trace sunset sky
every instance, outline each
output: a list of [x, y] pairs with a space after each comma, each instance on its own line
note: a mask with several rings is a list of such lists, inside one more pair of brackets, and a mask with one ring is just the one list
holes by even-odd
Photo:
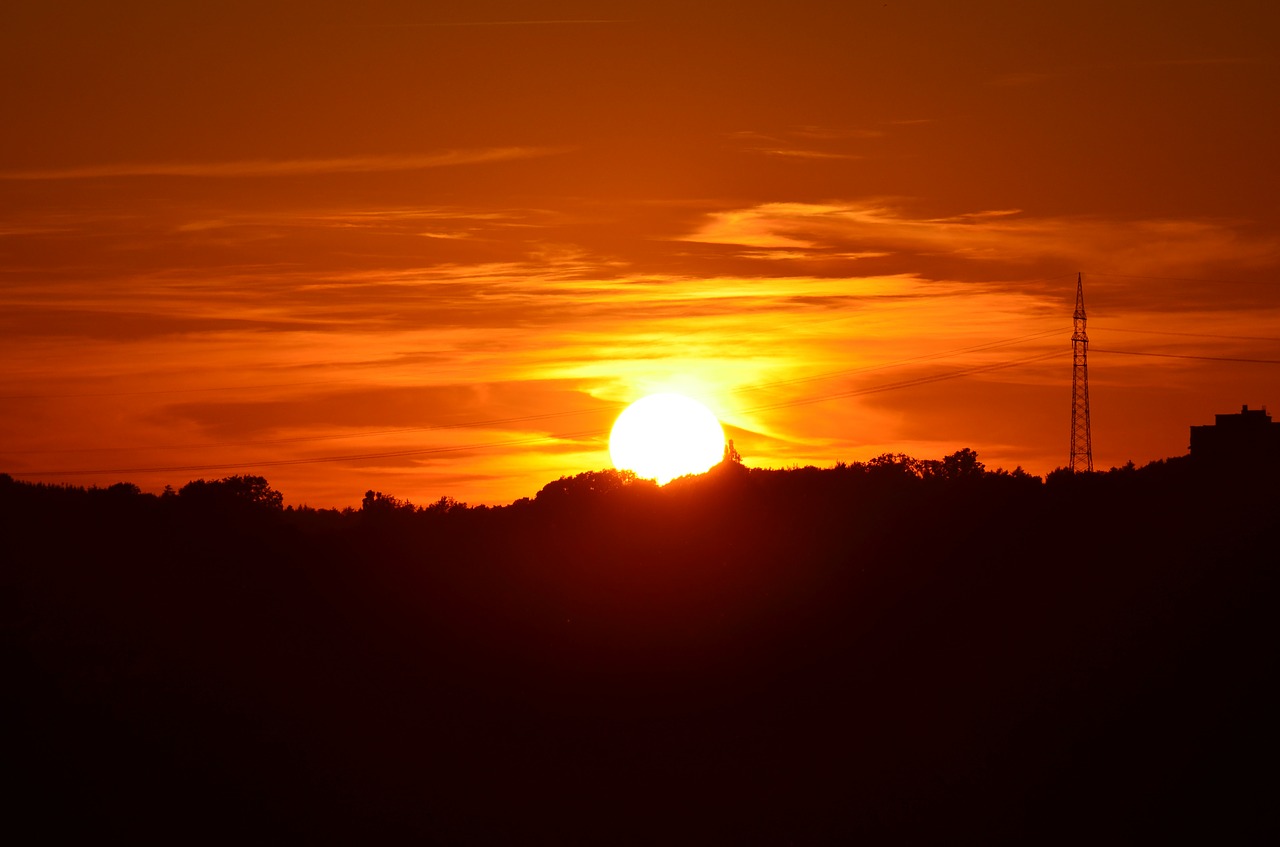
[[987, 464], [1045, 474], [1069, 460], [1072, 317], [1077, 272], [1082, 272], [1089, 318], [1093, 451], [1097, 468], [1186, 454], [1189, 428], [1244, 405], [1280, 411], [1280, 3], [1256, 2], [663, 2], [74, 2], [10, 0], [0, 12], [0, 470], [26, 480], [93, 485], [129, 480], [150, 491], [238, 473], [263, 474], [291, 505], [356, 506], [367, 488], [426, 504], [446, 495], [474, 504], [506, 504], [561, 476], [608, 467], [607, 432], [624, 405], [652, 391], [680, 390], [712, 408], [750, 467], [828, 466], [896, 451], [932, 459], [971, 446]]

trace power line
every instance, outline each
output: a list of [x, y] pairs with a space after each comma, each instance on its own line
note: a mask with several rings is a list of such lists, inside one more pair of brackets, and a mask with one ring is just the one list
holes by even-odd
[[1088, 275], [1107, 278], [1131, 279], [1157, 281], [1207, 283], [1227, 285], [1272, 285], [1270, 281], [1263, 280], [1249, 281], [1201, 278], [1171, 277], [1144, 275], [1134, 275], [1116, 274], [1093, 271], [1088, 271]]
[[[334, 456], [227, 463], [58, 471], [30, 471], [28, 475], [37, 477], [208, 471], [245, 469], [419, 456], [452, 452], [470, 451], [535, 443], [549, 439], [568, 440], [600, 436], [599, 430], [594, 430], [555, 435], [543, 435], [485, 443]], [[744, 410], [747, 413], [813, 404], [827, 401], [904, 389], [1008, 368], [1057, 356], [1058, 352], [1054, 351], [1025, 359], [990, 364], [875, 386], [764, 405]], [[554, 413], [540, 417], [554, 417]]]
[[1128, 329], [1106, 326], [1100, 327], [1109, 332], [1136, 333], [1140, 334], [1163, 335], [1234, 340], [1274, 342], [1280, 343], [1280, 337], [1249, 336], [1184, 332], [1165, 330], [1150, 330]]
[[[289, 444], [457, 429], [476, 429], [580, 415], [622, 407], [623, 403], [610, 403], [596, 409], [578, 409], [514, 417], [467, 421], [454, 423], [350, 433], [248, 441], [177, 445], [150, 445], [126, 447], [112, 447], [41, 449], [10, 451], [11, 455], [23, 455], [59, 453], [123, 452], [144, 449], [148, 450], [205, 449], [219, 447], [250, 447]], [[1060, 332], [1059, 327], [998, 341], [938, 352], [880, 364], [827, 372], [805, 377], [768, 382], [734, 389], [733, 394], [761, 391], [889, 369], [913, 363], [950, 357], [960, 354], [987, 350], [1045, 337]]]
[[[176, 466], [121, 468], [95, 470], [41, 471], [27, 472], [32, 476], [65, 476], [111, 474], [127, 474], [160, 472], [230, 470], [239, 469], [339, 462], [403, 457], [483, 449], [532, 443], [545, 440], [552, 437], [539, 435], [518, 439], [477, 444], [360, 454], [292, 459]], [[561, 440], [585, 437], [599, 432], [595, 430], [559, 436]]]
[[945, 358], [963, 353], [976, 352], [1014, 344], [1024, 341], [1037, 339], [1060, 333], [1061, 329], [1057, 327], [1052, 329], [994, 342], [918, 356], [878, 365], [828, 372], [816, 375], [772, 382], [735, 389], [733, 393], [740, 393], [824, 380], [861, 373], [874, 372], [917, 362]]
[[40, 449], [9, 451], [15, 455], [26, 455], [38, 453], [103, 452], [125, 452], [135, 450], [182, 449], [204, 449], [218, 447], [246, 447], [304, 443], [316, 441], [361, 438], [383, 435], [412, 433], [445, 430], [482, 428], [513, 423], [519, 423], [570, 416], [605, 410], [623, 404], [613, 403], [598, 409], [581, 409], [522, 416], [404, 428], [325, 435], [237, 442], [218, 442], [198, 444], [50, 449]]
[[225, 386], [218, 386], [195, 388], [165, 389], [156, 389], [136, 391], [15, 395], [0, 395], [0, 400], [57, 399], [101, 397], [145, 396], [150, 395], [215, 392], [220, 391], [247, 391], [270, 388], [301, 387], [356, 382], [355, 377], [345, 379], [279, 383], [267, 383], [251, 385]]
[[[215, 386], [193, 388], [175, 388], [123, 391], [81, 392], [0, 395], [0, 400], [38, 400], [145, 396], [171, 394], [206, 393], [229, 391], [252, 391], [271, 388], [306, 387], [358, 382], [358, 378], [352, 378], [290, 382]], [[848, 314], [839, 314], [834, 316], [793, 321], [774, 326], [780, 328], [807, 327], [816, 325], [850, 320], [852, 316]], [[702, 310], [688, 308], [669, 313], [666, 317], [705, 317], [708, 313]], [[389, 430], [388, 433], [417, 431], [436, 427], [398, 430]], [[128, 378], [134, 374], [115, 374], [114, 378]], [[240, 444], [266, 444], [283, 442], [243, 442]], [[345, 436], [316, 436], [320, 439]], [[90, 449], [133, 449], [129, 448], [85, 448]], [[575, 414], [579, 412], [568, 412], [564, 414]], [[58, 451], [37, 451], [42, 452], [62, 452]], [[367, 366], [367, 362], [357, 366]]]
[[1186, 354], [1178, 354], [1138, 351], [1122, 351], [1097, 348], [1091, 348], [1093, 352], [1098, 352], [1111, 354], [1183, 359], [1262, 364], [1280, 364], [1280, 360], [1230, 357], [1221, 357]]
[[[541, 435], [472, 444], [291, 459], [143, 467], [46, 471], [29, 472], [31, 476], [87, 476], [91, 475], [230, 470], [408, 457], [488, 449], [537, 443], [548, 439], [569, 440], [600, 436], [599, 429], [572, 433]], [[1045, 360], [1059, 355], [1057, 350], [1021, 359], [974, 366], [877, 385], [758, 405], [741, 410], [745, 414], [795, 407], [911, 388], [1001, 370]], [[86, 448], [82, 450], [185, 449], [236, 446], [264, 446], [414, 432], [475, 428], [553, 419], [607, 410], [609, 405], [596, 409], [581, 409], [522, 416], [369, 432], [221, 444], [152, 446], [128, 448]], [[909, 358], [879, 365], [829, 372], [812, 376], [772, 382], [736, 389], [735, 393], [765, 390], [890, 369], [914, 363], [996, 348], [1045, 337], [1061, 331], [1056, 328], [998, 341]], [[1280, 360], [1093, 349], [1096, 353], [1262, 364], [1280, 364]], [[31, 450], [20, 453], [73, 452], [52, 450]]]
[[763, 405], [742, 410], [747, 413], [814, 404], [834, 400], [904, 389], [967, 376], [995, 371], [1052, 358], [1060, 355], [1058, 350], [1031, 357], [1012, 361], [971, 367], [945, 373], [919, 377], [898, 382], [834, 393]]

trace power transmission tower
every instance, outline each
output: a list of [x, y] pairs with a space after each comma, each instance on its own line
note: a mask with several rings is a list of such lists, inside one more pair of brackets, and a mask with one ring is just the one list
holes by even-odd
[[1071, 441], [1069, 469], [1073, 472], [1080, 471], [1093, 472], [1093, 463], [1091, 445], [1090, 417], [1087, 362], [1088, 340], [1086, 330], [1086, 315], [1083, 296], [1082, 277], [1078, 272], [1076, 303], [1073, 318], [1072, 346], [1073, 350], [1073, 379]]

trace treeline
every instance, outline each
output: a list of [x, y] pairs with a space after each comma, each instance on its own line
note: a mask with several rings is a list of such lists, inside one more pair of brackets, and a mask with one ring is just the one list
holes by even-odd
[[305, 505], [285, 507], [283, 493], [272, 488], [264, 476], [240, 475], [213, 480], [196, 479], [176, 490], [168, 485], [160, 495], [147, 494], [131, 482], [120, 482], [102, 488], [15, 481], [9, 474], [0, 473], [0, 493], [14, 501], [21, 499], [40, 508], [66, 509], [95, 508], [108, 504], [164, 502], [168, 507], [222, 512], [252, 507], [306, 516], [300, 521], [316, 523], [316, 514], [343, 518], [415, 514], [439, 516], [469, 511], [496, 512], [571, 502], [582, 505], [608, 497], [621, 496], [657, 498], [692, 491], [706, 493], [718, 486], [748, 487], [763, 492], [809, 488], [811, 494], [840, 495], [867, 485], [896, 489], [922, 483], [925, 490], [943, 483], [975, 484], [980, 479], [989, 491], [998, 486], [1019, 486], [1023, 491], [1077, 485], [1106, 486], [1108, 480], [1137, 479], [1158, 484], [1170, 479], [1188, 483], [1193, 470], [1186, 458], [1157, 461], [1138, 469], [1132, 462], [1106, 473], [1077, 475], [1061, 467], [1043, 479], [1018, 468], [988, 470], [975, 451], [966, 448], [940, 459], [919, 459], [903, 454], [884, 454], [867, 462], [837, 463], [833, 468], [797, 467], [781, 470], [747, 468], [739, 458], [722, 463], [706, 474], [688, 476], [661, 487], [628, 471], [607, 470], [587, 472], [548, 483], [532, 498], [524, 497], [505, 507], [470, 506], [447, 495], [425, 506], [379, 491], [366, 491], [358, 508], [316, 509]]
[[227, 477], [149, 496], [126, 484], [94, 489], [35, 485], [0, 476], [0, 530], [3, 534], [3, 650], [13, 704], [7, 764], [21, 788], [9, 797], [11, 825], [58, 839], [225, 842], [229, 839], [441, 843], [676, 843], [1013, 842], [1148, 841], [1176, 835], [1250, 842], [1274, 834], [1269, 791], [1254, 775], [1274, 760], [1277, 494], [1266, 472], [1201, 468], [1184, 458], [1090, 474], [990, 471], [968, 449], [934, 461], [894, 455], [827, 468], [755, 469], [733, 462], [662, 487], [621, 472], [597, 471], [560, 479], [507, 507], [470, 507], [446, 497], [422, 507], [370, 490], [357, 510], [294, 508], [260, 476]]

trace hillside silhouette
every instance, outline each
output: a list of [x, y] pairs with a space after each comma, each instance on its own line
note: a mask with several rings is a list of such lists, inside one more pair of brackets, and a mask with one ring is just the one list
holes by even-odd
[[1277, 500], [1274, 468], [1207, 468], [1183, 457], [1096, 474], [993, 472], [967, 449], [935, 461], [895, 455], [826, 469], [753, 470], [733, 461], [662, 487], [613, 470], [565, 477], [506, 507], [470, 507], [446, 498], [422, 508], [373, 490], [348, 511], [289, 508], [261, 476], [196, 482], [155, 497], [125, 483], [92, 490], [0, 480], [9, 783], [5, 817], [14, 844], [84, 840], [153, 843], [302, 840], [312, 843], [569, 844], [662, 843], [1137, 843], [1174, 837], [1250, 844], [1276, 836], [1268, 774], [1276, 759]]

